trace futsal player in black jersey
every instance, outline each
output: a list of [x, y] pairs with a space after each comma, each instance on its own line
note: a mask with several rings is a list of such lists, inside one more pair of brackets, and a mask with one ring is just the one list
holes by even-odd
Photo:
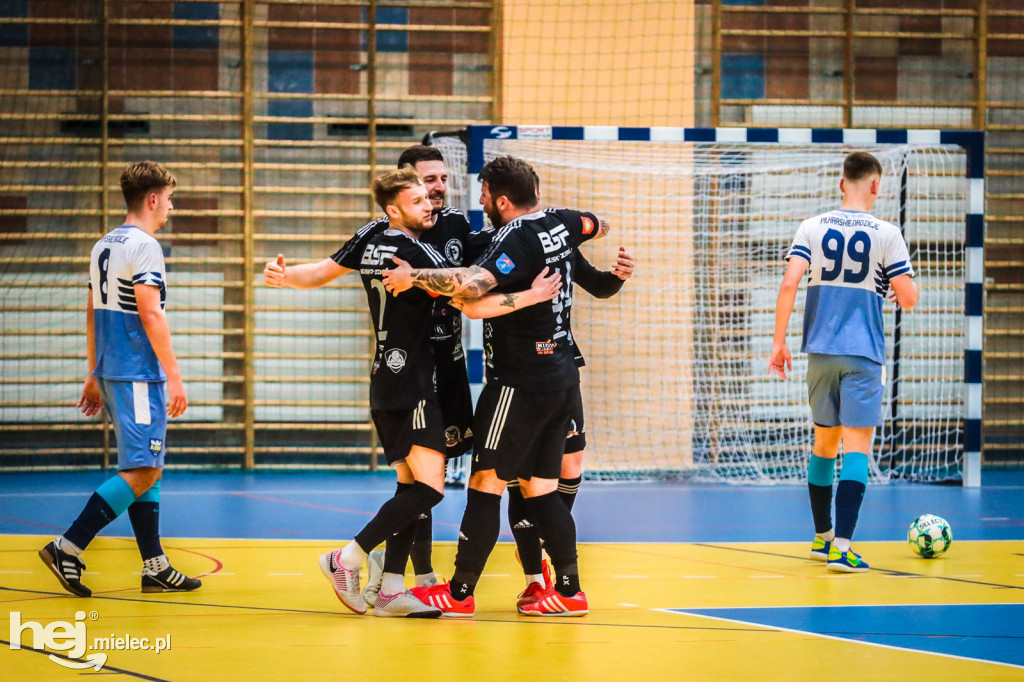
[[320, 566], [341, 601], [355, 613], [365, 613], [367, 607], [360, 586], [360, 568], [371, 550], [386, 540], [387, 550], [382, 584], [374, 608], [375, 616], [438, 617], [441, 610], [425, 605], [404, 588], [403, 578], [417, 519], [443, 499], [444, 473], [444, 427], [434, 387], [434, 361], [430, 332], [433, 303], [432, 295], [419, 290], [389, 295], [382, 282], [381, 273], [397, 258], [431, 269], [446, 263], [435, 249], [418, 238], [433, 226], [435, 218], [423, 183], [413, 168], [403, 168], [375, 178], [372, 188], [376, 201], [388, 214], [390, 227], [371, 238], [365, 247], [359, 265], [375, 331], [376, 345], [370, 380], [371, 415], [388, 462], [396, 469], [399, 483], [406, 485], [381, 507], [376, 516], [346, 546], [320, 557]]
[[[527, 585], [517, 598], [517, 609], [521, 610], [527, 605], [543, 599], [553, 584], [548, 563], [543, 557], [543, 548], [536, 522], [519, 486], [518, 478], [508, 482], [508, 520], [516, 545], [516, 555], [523, 569]], [[586, 440], [586, 427], [582, 396], [581, 392], [575, 399], [564, 451], [558, 485], [558, 495], [571, 513], [582, 479], [582, 465]], [[596, 298], [610, 298], [620, 291], [625, 281], [632, 275], [634, 267], [633, 257], [622, 246], [610, 271], [602, 271], [592, 265], [580, 251], [574, 257], [572, 282]], [[508, 314], [514, 308], [496, 305], [491, 294], [482, 298], [469, 301], [454, 298], [451, 303], [470, 318], [488, 318]], [[574, 337], [574, 357], [577, 367], [583, 368], [586, 363], [579, 345]]]
[[574, 521], [557, 494], [557, 487], [566, 436], [580, 377], [575, 361], [570, 326], [572, 261], [579, 245], [586, 240], [606, 235], [609, 223], [596, 215], [567, 209], [539, 210], [534, 171], [524, 160], [502, 156], [485, 165], [479, 176], [482, 183], [481, 203], [496, 229], [491, 245], [472, 267], [438, 270], [416, 269], [396, 259], [397, 269], [385, 272], [383, 282], [391, 291], [400, 292], [412, 286], [441, 295], [473, 300], [491, 291], [503, 293], [521, 289], [546, 267], [562, 276], [563, 288], [551, 304], [537, 304], [485, 322], [484, 333], [487, 383], [477, 405], [474, 427], [476, 437], [466, 510], [462, 521], [455, 571], [451, 582], [413, 590], [422, 600], [441, 609], [446, 616], [471, 617], [475, 612], [473, 593], [500, 530], [500, 499], [507, 480], [516, 477], [539, 525], [556, 573], [554, 586], [544, 598], [522, 610], [527, 615], [585, 615], [588, 609], [586, 597], [580, 586]]
[[[433, 347], [438, 398], [444, 423], [445, 453], [448, 458], [458, 457], [471, 450], [473, 409], [464, 350], [462, 344], [462, 318], [458, 311], [447, 305], [448, 298], [434, 299], [430, 334]], [[453, 207], [445, 206], [448, 176], [442, 154], [434, 147], [415, 145], [403, 150], [396, 167], [412, 166], [424, 183], [435, 217], [434, 227], [422, 234], [422, 241], [433, 246], [445, 258], [447, 267], [458, 267], [475, 259], [489, 242], [486, 236], [474, 235], [464, 215]], [[303, 289], [319, 288], [348, 273], [359, 270], [366, 245], [373, 238], [389, 228], [389, 219], [386, 215], [365, 225], [339, 249], [329, 257], [318, 262], [286, 267], [283, 254], [267, 263], [263, 271], [267, 286]], [[432, 565], [432, 516], [427, 510], [419, 521], [411, 554], [416, 586], [431, 585], [437, 582]], [[369, 606], [373, 607], [380, 584], [385, 551], [375, 550], [368, 559], [369, 577], [364, 596]], [[406, 485], [398, 483], [399, 493]]]

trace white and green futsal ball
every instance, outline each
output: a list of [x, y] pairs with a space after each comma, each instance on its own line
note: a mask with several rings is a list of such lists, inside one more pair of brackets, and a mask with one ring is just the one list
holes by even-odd
[[925, 514], [916, 518], [909, 528], [908, 537], [909, 546], [913, 552], [923, 558], [930, 559], [941, 555], [947, 551], [952, 543], [952, 531], [947, 521], [939, 516], [931, 514]]

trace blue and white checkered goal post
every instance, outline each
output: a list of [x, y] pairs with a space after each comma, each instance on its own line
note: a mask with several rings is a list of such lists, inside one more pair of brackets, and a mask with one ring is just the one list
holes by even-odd
[[[624, 477], [674, 476], [745, 482], [803, 481], [812, 438], [804, 381], [806, 357], [794, 351], [793, 377], [784, 382], [766, 375], [777, 291], [784, 267], [783, 259], [801, 220], [838, 207], [842, 158], [852, 150], [870, 151], [882, 162], [886, 174], [873, 214], [902, 228], [921, 286], [921, 303], [905, 317], [886, 303], [887, 390], [872, 460], [873, 480], [962, 480], [966, 486], [980, 485], [982, 387], [984, 194], [984, 134], [976, 131], [827, 129], [480, 126], [432, 137], [450, 167], [450, 202], [468, 213], [474, 230], [484, 227], [477, 174], [487, 160], [508, 153], [528, 160], [540, 175], [542, 204], [593, 210], [610, 217], [614, 229], [606, 243], [587, 243], [582, 251], [597, 266], [607, 270], [620, 244], [637, 257], [637, 273], [616, 298], [597, 301], [575, 288], [572, 325], [589, 363], [582, 371], [588, 442], [585, 468], [589, 476]], [[479, 322], [466, 325], [470, 373], [477, 394], [483, 379], [483, 335]], [[789, 327], [789, 347], [799, 350], [803, 302], [802, 292]]]

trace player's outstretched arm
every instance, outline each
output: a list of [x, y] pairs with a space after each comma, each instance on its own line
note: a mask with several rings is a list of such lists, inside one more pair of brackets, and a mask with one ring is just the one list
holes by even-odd
[[330, 258], [318, 262], [286, 267], [285, 258], [282, 254], [278, 254], [276, 260], [267, 262], [263, 272], [266, 285], [275, 288], [285, 287], [297, 289], [309, 289], [318, 288], [352, 271], [340, 265]]
[[167, 376], [168, 407], [167, 414], [172, 418], [177, 417], [184, 413], [188, 404], [177, 361], [172, 347], [169, 327], [163, 310], [160, 304], [160, 289], [156, 286], [136, 282], [134, 289], [140, 320], [156, 356]]
[[103, 403], [96, 378], [92, 373], [96, 366], [95, 338], [94, 325], [94, 311], [92, 299], [92, 291], [89, 290], [86, 310], [87, 314], [86, 330], [87, 342], [87, 358], [88, 370], [81, 396], [77, 405], [83, 414], [90, 417], [98, 413], [103, 407]]
[[905, 274], [898, 276], [891, 280], [890, 285], [892, 290], [892, 294], [891, 298], [903, 309], [909, 311], [915, 306], [919, 299], [919, 288], [910, 275]]
[[498, 317], [540, 303], [549, 301], [555, 297], [561, 288], [561, 275], [557, 271], [549, 273], [549, 268], [545, 267], [533, 282], [530, 289], [510, 294], [488, 294], [474, 300], [467, 300], [460, 298], [451, 299], [450, 304], [464, 313], [472, 319], [477, 319]]
[[772, 351], [769, 358], [768, 369], [769, 375], [773, 372], [781, 378], [786, 380], [786, 370], [792, 371], [792, 358], [786, 342], [786, 335], [789, 321], [793, 308], [800, 282], [809, 265], [808, 261], [800, 257], [793, 257], [789, 262], [778, 295], [775, 314], [775, 328]]
[[396, 257], [392, 259], [396, 267], [384, 271], [382, 280], [386, 289], [395, 296], [415, 286], [434, 294], [470, 300], [479, 298], [495, 287], [498, 283], [491, 273], [477, 265], [459, 268], [425, 269], [412, 269], [408, 262]]

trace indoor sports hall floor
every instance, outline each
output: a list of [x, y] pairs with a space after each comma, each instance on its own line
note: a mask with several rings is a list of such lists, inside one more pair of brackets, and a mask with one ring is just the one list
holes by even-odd
[[[572, 680], [891, 679], [1024, 680], [1024, 472], [986, 473], [981, 490], [947, 486], [893, 485], [869, 487], [854, 546], [874, 567], [864, 575], [835, 575], [805, 557], [811, 535], [806, 488], [632, 483], [584, 483], [577, 505], [582, 577], [592, 607], [588, 617], [569, 619], [538, 619], [516, 616], [513, 599], [524, 585], [505, 529], [477, 592], [477, 615], [472, 621], [387, 619], [347, 614], [318, 569], [317, 556], [351, 538], [394, 488], [389, 474], [169, 473], [162, 490], [162, 525], [167, 553], [175, 567], [204, 578], [201, 591], [180, 595], [140, 594], [138, 587], [140, 563], [127, 519], [120, 519], [88, 548], [85, 581], [95, 592], [90, 600], [68, 596], [36, 556], [38, 548], [68, 525], [106, 473], [0, 474], [0, 601], [23, 623], [79, 622], [90, 648], [98, 637], [162, 638], [168, 650], [88, 650], [108, 655], [100, 672], [67, 669], [32, 648], [28, 629], [20, 650], [12, 650], [10, 627], [0, 625], [0, 680], [73, 679], [99, 674], [154, 680], [294, 680], [311, 678], [378, 680]], [[956, 539], [948, 555], [929, 561], [913, 557], [905, 542], [907, 525], [922, 512], [947, 517]], [[435, 512], [435, 569], [449, 576], [465, 492], [453, 488]]]

